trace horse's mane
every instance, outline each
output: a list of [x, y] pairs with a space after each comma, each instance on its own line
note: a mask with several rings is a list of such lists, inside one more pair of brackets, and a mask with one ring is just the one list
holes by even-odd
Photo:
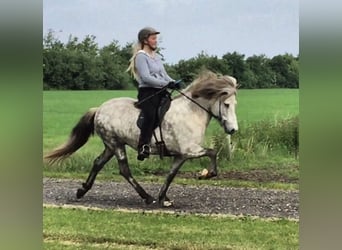
[[201, 97], [208, 100], [212, 99], [216, 99], [222, 96], [226, 98], [232, 94], [236, 94], [237, 88], [237, 82], [235, 78], [227, 75], [216, 74], [211, 71], [202, 71], [199, 75], [190, 85], [182, 91], [190, 93], [193, 98], [197, 98]]

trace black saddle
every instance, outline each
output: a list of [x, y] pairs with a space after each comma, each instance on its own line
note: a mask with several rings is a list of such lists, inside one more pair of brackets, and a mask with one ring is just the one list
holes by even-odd
[[[154, 126], [154, 129], [161, 125], [161, 124], [166, 113], [169, 109], [171, 104], [172, 99], [170, 94], [166, 94], [168, 95], [163, 96], [160, 103], [160, 106], [158, 107], [157, 116], [156, 122]], [[140, 112], [139, 116], [137, 120], [137, 125], [141, 130], [143, 124], [144, 116], [143, 112]], [[133, 105], [137, 108], [140, 108], [138, 104], [137, 106], [137, 102]]]

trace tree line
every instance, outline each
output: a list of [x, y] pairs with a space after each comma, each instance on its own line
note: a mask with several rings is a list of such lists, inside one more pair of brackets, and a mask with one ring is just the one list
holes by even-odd
[[[51, 30], [43, 39], [43, 86], [45, 90], [54, 89], [86, 90], [97, 89], [133, 89], [138, 85], [128, 72], [126, 72], [131, 54], [132, 43], [128, 43], [124, 46], [120, 46], [118, 41], [114, 40], [107, 45], [100, 48], [97, 43], [95, 36], [89, 35], [82, 40], [70, 35], [66, 43], [61, 42], [54, 34]], [[234, 76], [238, 81], [242, 88], [250, 89], [255, 88], [299, 88], [299, 57], [289, 54], [279, 55], [269, 58], [264, 55], [254, 55], [246, 58], [245, 55], [235, 52], [224, 54], [221, 58], [207, 54], [202, 51], [196, 56], [187, 60], [181, 60], [175, 64], [165, 64], [165, 67], [170, 76], [175, 79], [183, 79], [185, 84], [189, 84], [201, 70], [207, 69], [217, 73]], [[162, 55], [162, 49], [158, 52]]]

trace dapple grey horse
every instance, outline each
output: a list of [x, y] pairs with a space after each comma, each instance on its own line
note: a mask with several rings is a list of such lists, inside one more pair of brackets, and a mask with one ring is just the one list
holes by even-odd
[[[209, 71], [202, 74], [183, 90], [181, 95], [175, 96], [169, 110], [166, 114], [162, 123], [163, 138], [173, 160], [172, 167], [163, 185], [160, 190], [158, 199], [161, 206], [172, 206], [171, 202], [166, 195], [169, 186], [180, 168], [186, 160], [206, 156], [210, 158], [210, 164], [209, 171], [206, 171], [204, 178], [210, 178], [217, 175], [217, 153], [214, 149], [201, 147], [206, 129], [212, 117], [217, 118], [227, 134], [232, 134], [239, 129], [235, 112], [237, 85], [236, 78], [229, 76], [218, 75]], [[134, 107], [135, 98], [114, 98], [104, 103], [99, 107], [92, 108], [83, 115], [72, 131], [68, 141], [44, 157], [50, 164], [68, 157], [84, 145], [94, 132], [101, 138], [105, 146], [104, 151], [94, 161], [93, 166], [86, 181], [77, 192], [77, 198], [83, 197], [91, 188], [98, 173], [114, 155], [117, 159], [121, 175], [128, 181], [147, 204], [155, 202], [154, 198], [146, 192], [131, 174], [126, 153], [126, 144], [136, 150], [140, 131], [136, 124], [140, 110]], [[155, 144], [155, 139], [151, 140], [151, 154], [158, 154], [158, 150]]]

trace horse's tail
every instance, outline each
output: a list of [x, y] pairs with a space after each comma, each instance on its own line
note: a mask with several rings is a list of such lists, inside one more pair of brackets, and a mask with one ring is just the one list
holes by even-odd
[[92, 108], [81, 117], [79, 121], [72, 130], [72, 131], [67, 142], [46, 155], [45, 155], [44, 159], [50, 164], [54, 163], [54, 162], [63, 160], [71, 155], [84, 145], [88, 140], [90, 136], [94, 134], [94, 119], [97, 108]]

